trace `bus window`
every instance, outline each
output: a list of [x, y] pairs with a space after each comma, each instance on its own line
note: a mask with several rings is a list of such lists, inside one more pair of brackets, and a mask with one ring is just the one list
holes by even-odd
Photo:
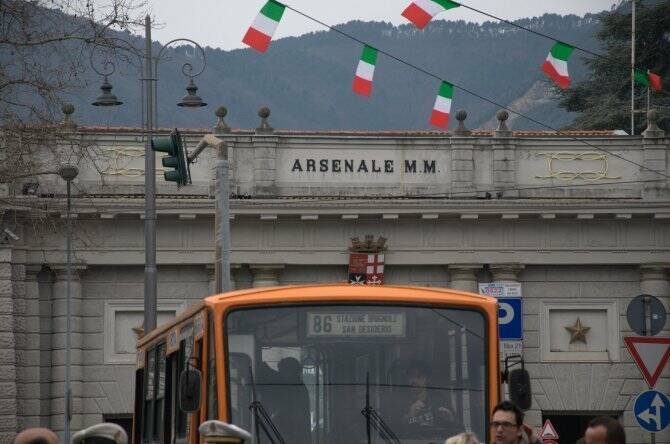
[[147, 351], [144, 403], [144, 410], [143, 415], [144, 425], [143, 442], [162, 442], [164, 433], [164, 421], [166, 374], [166, 368], [165, 343], [159, 345]]
[[[178, 354], [177, 373], [177, 386], [179, 379], [179, 374], [187, 368], [189, 360], [193, 357], [193, 326], [190, 324], [181, 329], [180, 334], [180, 346]], [[175, 419], [175, 435], [178, 441], [188, 440], [189, 432], [189, 414], [183, 411], [179, 407], [179, 401], [177, 398], [176, 406], [177, 404]]]
[[213, 322], [214, 318], [211, 314], [208, 318], [209, 325], [208, 332], [208, 369], [207, 376], [208, 374], [207, 389], [207, 419], [218, 419], [218, 400], [216, 382], [216, 365], [214, 329], [214, 325]]
[[[292, 444], [358, 442], [366, 442], [366, 428], [370, 420], [374, 438], [378, 442], [384, 425], [403, 442], [422, 443], [443, 442], [445, 438], [468, 430], [485, 438], [486, 398], [485, 370], [486, 362], [485, 318], [479, 311], [421, 306], [355, 305], [302, 305], [277, 307], [238, 309], [229, 313], [225, 323], [228, 346], [229, 409], [233, 423], [250, 431], [254, 420], [267, 422], [279, 432], [284, 440]], [[248, 411], [254, 398], [261, 407]], [[261, 431], [261, 443], [272, 441]], [[268, 413], [266, 418], [258, 410]]]

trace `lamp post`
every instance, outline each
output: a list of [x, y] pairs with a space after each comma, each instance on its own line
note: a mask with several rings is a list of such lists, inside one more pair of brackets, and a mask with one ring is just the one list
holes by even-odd
[[70, 425], [72, 405], [71, 404], [71, 266], [71, 248], [72, 236], [71, 213], [71, 182], [78, 174], [78, 170], [75, 166], [69, 165], [63, 165], [58, 169], [58, 174], [62, 179], [66, 181], [67, 203], [66, 250], [67, 259], [66, 264], [66, 346], [65, 373], [64, 404], [64, 442], [69, 443], [70, 439]]
[[[187, 42], [197, 47], [203, 57], [203, 67], [198, 73], [193, 73], [193, 66], [189, 63], [185, 63], [182, 67], [182, 72], [190, 79], [186, 88], [187, 93], [177, 105], [182, 107], [193, 108], [207, 105], [196, 93], [198, 89], [193, 79], [203, 72], [206, 65], [205, 53], [202, 47], [194, 41], [186, 38], [178, 38], [170, 41], [161, 47], [157, 57], [152, 57], [151, 19], [148, 14], [145, 18], [145, 49], [143, 54], [142, 102], [143, 100], [142, 125], [146, 134], [145, 147], [145, 218], [144, 227], [145, 247], [144, 314], [143, 330], [145, 334], [156, 328], [157, 290], [156, 239], [156, 189], [155, 154], [152, 148], [151, 141], [156, 122], [156, 111], [154, 104], [157, 97], [157, 81], [158, 63], [168, 46], [176, 42]], [[94, 69], [98, 74], [104, 76], [104, 81], [101, 87], [102, 93], [92, 104], [96, 106], [116, 106], [122, 104], [111, 92], [112, 87], [108, 80], [108, 76], [115, 71], [108, 72], [107, 66], [114, 65], [106, 61], [104, 73]], [[130, 43], [124, 41], [128, 46], [133, 47]]]

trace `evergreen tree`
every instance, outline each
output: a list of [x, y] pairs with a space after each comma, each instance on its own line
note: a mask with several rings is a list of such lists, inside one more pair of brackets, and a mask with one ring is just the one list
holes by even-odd
[[[631, 14], [630, 7], [625, 11], [620, 8], [602, 16], [602, 27], [596, 36], [601, 41], [604, 57], [590, 57], [585, 63], [590, 72], [590, 76], [567, 90], [559, 92], [561, 98], [560, 105], [568, 111], [581, 113], [569, 127], [584, 129], [619, 129], [630, 130], [630, 96]], [[661, 115], [659, 126], [667, 131], [670, 130], [670, 0], [650, 4], [636, 3], [636, 66], [660, 75], [663, 80], [663, 91], [657, 92], [651, 91], [650, 107], [659, 110]], [[647, 88], [641, 85], [635, 85], [636, 109], [644, 109], [646, 105]], [[640, 115], [636, 115], [636, 135], [645, 129], [647, 119]]]

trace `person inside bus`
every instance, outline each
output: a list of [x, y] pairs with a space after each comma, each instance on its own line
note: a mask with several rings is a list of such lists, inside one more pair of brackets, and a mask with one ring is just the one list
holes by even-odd
[[455, 416], [439, 392], [430, 388], [430, 369], [425, 363], [418, 361], [412, 361], [406, 370], [405, 381], [409, 391], [409, 399], [401, 400], [401, 407], [400, 424], [402, 424], [402, 434], [409, 436], [417, 434], [423, 435], [422, 431], [436, 428], [447, 429], [451, 432], [455, 432], [461, 429], [455, 421]]
[[270, 415], [275, 426], [286, 443], [305, 444], [311, 442], [310, 416], [310, 404], [308, 391], [302, 379], [302, 365], [296, 358], [287, 357], [280, 360], [278, 364], [278, 371], [271, 369], [264, 361], [259, 370], [259, 377], [262, 381], [264, 386], [262, 398], [264, 406]]

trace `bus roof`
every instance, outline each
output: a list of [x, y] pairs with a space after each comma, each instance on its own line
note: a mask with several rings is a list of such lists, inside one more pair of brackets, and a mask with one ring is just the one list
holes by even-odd
[[335, 301], [361, 301], [367, 298], [377, 301], [384, 299], [399, 302], [407, 302], [408, 297], [423, 302], [442, 302], [469, 305], [496, 304], [498, 300], [489, 296], [446, 288], [391, 285], [376, 286], [364, 285], [336, 284], [313, 284], [311, 285], [304, 285], [269, 287], [239, 290], [211, 296], [205, 299], [205, 304], [212, 307], [222, 304], [261, 304], [265, 303], [317, 301], [326, 298], [331, 298]]
[[158, 337], [168, 333], [171, 328], [190, 318], [205, 307], [203, 301], [199, 301], [189, 306], [181, 313], [174, 318], [159, 325], [153, 330], [147, 334], [140, 337], [137, 341], [137, 347], [141, 347], [151, 342]]
[[426, 303], [448, 303], [467, 306], [495, 305], [498, 301], [492, 297], [448, 288], [389, 285], [377, 286], [341, 284], [311, 284], [243, 289], [211, 296], [186, 308], [183, 312], [173, 319], [158, 326], [154, 330], [138, 339], [137, 346], [142, 347], [153, 342], [169, 332], [171, 328], [189, 319], [206, 306], [214, 308], [221, 305], [242, 305], [292, 303], [311, 301], [315, 302], [330, 299], [334, 302], [394, 302], [403, 303], [409, 300]]

